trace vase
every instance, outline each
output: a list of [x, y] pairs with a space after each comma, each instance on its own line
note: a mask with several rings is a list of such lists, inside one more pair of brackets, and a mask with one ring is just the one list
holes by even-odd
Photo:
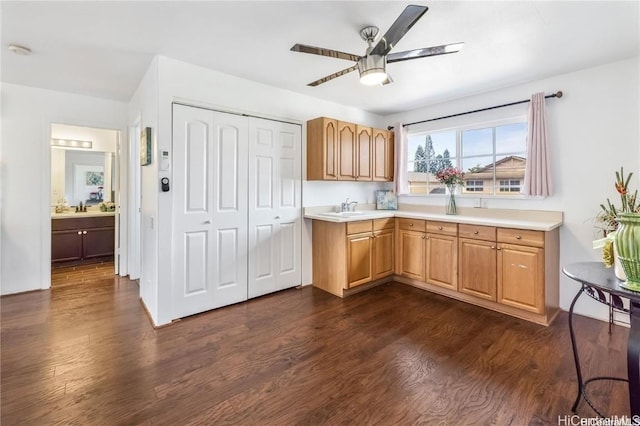
[[614, 269], [615, 275], [618, 279], [622, 281], [626, 281], [626, 275], [624, 271], [624, 269], [620, 260], [617, 253], [616, 245], [614, 243], [613, 245], [613, 251]]
[[617, 218], [618, 226], [614, 243], [618, 257], [626, 275], [626, 280], [621, 286], [634, 291], [640, 291], [640, 214], [634, 213], [619, 213]]
[[451, 215], [456, 215], [457, 213], [457, 209], [456, 205], [455, 196], [452, 190], [450, 190], [446, 205], [446, 214]]

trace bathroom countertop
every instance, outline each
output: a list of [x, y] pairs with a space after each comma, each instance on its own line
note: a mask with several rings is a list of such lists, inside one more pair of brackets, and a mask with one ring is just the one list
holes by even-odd
[[86, 212], [78, 212], [72, 211], [60, 213], [51, 212], [51, 219], [66, 219], [70, 218], [91, 217], [111, 216], [115, 216], [115, 211], [107, 212], [103, 212], [99, 210], [90, 210]]

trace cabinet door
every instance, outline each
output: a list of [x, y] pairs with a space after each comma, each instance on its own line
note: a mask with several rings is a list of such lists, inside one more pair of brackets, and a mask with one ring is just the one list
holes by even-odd
[[375, 181], [389, 181], [393, 180], [393, 170], [394, 166], [393, 159], [393, 144], [390, 131], [379, 129], [373, 129], [373, 144], [372, 179]]
[[400, 274], [417, 280], [424, 281], [425, 259], [425, 236], [424, 232], [401, 230], [399, 236], [400, 262]]
[[393, 230], [374, 231], [373, 248], [373, 279], [377, 279], [391, 275], [394, 273], [394, 244], [395, 234]]
[[337, 142], [338, 167], [337, 174], [338, 180], [355, 180], [356, 174], [356, 166], [355, 162], [356, 150], [356, 124], [338, 121]]
[[481, 298], [494, 301], [496, 300], [496, 258], [495, 243], [486, 241], [461, 238], [459, 240], [459, 291], [468, 294]]
[[337, 180], [337, 164], [338, 160], [337, 149], [337, 120], [321, 117], [313, 120], [307, 121], [307, 180]]
[[81, 231], [75, 230], [65, 230], [63, 231], [53, 231], [51, 235], [51, 251], [52, 263], [77, 260], [82, 260], [82, 236]]
[[497, 299], [499, 303], [536, 313], [543, 313], [544, 309], [544, 249], [533, 247], [505, 244], [500, 244], [497, 256]]
[[83, 231], [83, 255], [84, 259], [88, 259], [100, 257], [113, 256], [114, 254], [114, 228], [90, 228]]
[[426, 269], [425, 273], [426, 282], [454, 290], [457, 290], [458, 250], [458, 242], [456, 237], [434, 234], [428, 234], [426, 238]]
[[322, 131], [322, 143], [324, 163], [323, 166], [323, 179], [329, 180], [333, 180], [337, 179], [337, 165], [338, 161], [337, 148], [337, 120], [324, 119], [322, 123], [323, 126]]
[[348, 236], [347, 241], [347, 287], [350, 288], [372, 281], [372, 238], [371, 234], [356, 234]]
[[357, 147], [355, 155], [357, 168], [356, 179], [359, 180], [368, 181], [372, 180], [372, 171], [373, 149], [372, 128], [356, 125], [357, 135]]

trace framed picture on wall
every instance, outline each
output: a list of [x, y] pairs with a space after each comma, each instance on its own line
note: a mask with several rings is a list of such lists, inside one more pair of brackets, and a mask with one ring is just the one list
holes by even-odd
[[147, 127], [142, 130], [141, 134], [140, 147], [140, 162], [141, 166], [145, 166], [151, 164], [152, 160], [152, 127]]

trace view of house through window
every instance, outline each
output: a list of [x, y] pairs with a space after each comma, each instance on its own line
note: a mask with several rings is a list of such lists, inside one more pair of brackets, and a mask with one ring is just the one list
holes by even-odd
[[446, 190], [445, 186], [439, 183], [435, 177], [437, 171], [447, 167], [457, 167], [463, 170], [465, 184], [460, 192], [476, 195], [518, 195], [524, 183], [526, 156], [527, 122], [523, 119], [491, 127], [481, 126], [474, 128], [462, 128], [431, 132], [408, 133], [408, 183], [411, 194], [444, 194]]

